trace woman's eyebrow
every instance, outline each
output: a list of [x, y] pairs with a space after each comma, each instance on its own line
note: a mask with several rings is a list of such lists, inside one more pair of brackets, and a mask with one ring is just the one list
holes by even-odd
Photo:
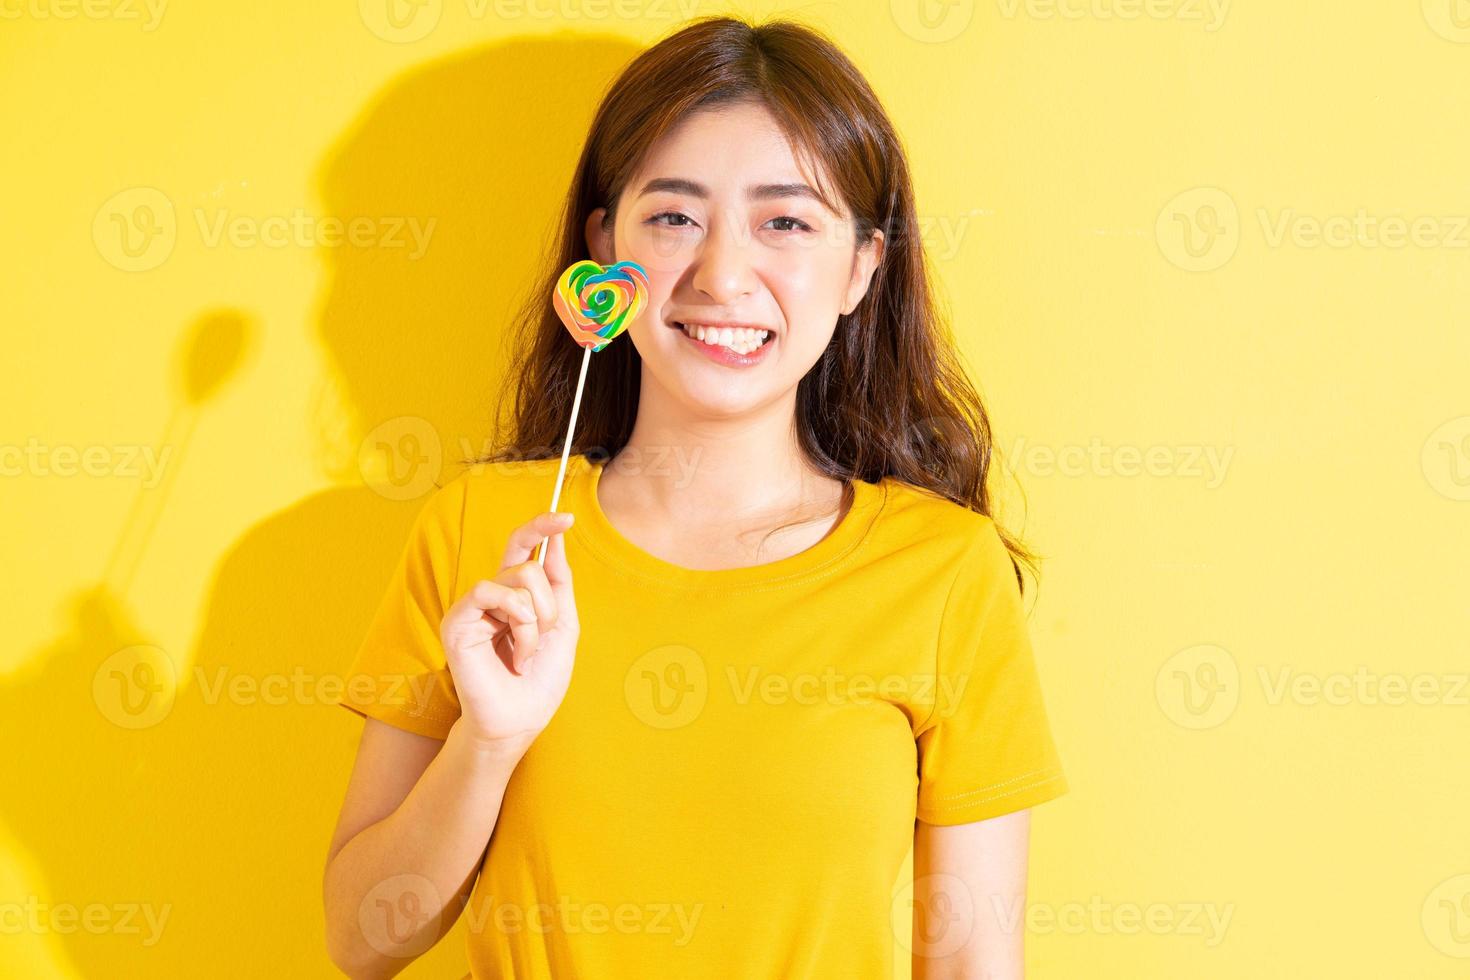
[[[747, 187], [747, 197], [752, 200], [763, 200], [785, 198], [808, 198], [821, 202], [820, 196], [808, 185], [802, 182], [757, 184]], [[657, 192], [671, 192], [705, 199], [710, 196], [710, 191], [705, 185], [686, 178], [659, 177], [651, 179], [639, 190], [639, 196]]]

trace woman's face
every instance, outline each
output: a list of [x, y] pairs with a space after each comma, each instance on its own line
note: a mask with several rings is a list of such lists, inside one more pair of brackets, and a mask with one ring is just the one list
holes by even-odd
[[[851, 215], [831, 213], [815, 195], [774, 118], [762, 105], [738, 104], [691, 114], [656, 144], [622, 193], [611, 235], [601, 230], [604, 208], [588, 218], [586, 233], [592, 258], [605, 265], [617, 260], [636, 261], [649, 273], [649, 303], [627, 330], [644, 363], [645, 395], [650, 379], [698, 415], [735, 416], [790, 396], [830, 342], [839, 314], [850, 313], [863, 297], [883, 250], [881, 231], [866, 248], [857, 249]], [[743, 324], [769, 332], [764, 346], [753, 350], [751, 335], [732, 330], [729, 349], [712, 329], [715, 324]], [[676, 324], [709, 324], [702, 342]]]

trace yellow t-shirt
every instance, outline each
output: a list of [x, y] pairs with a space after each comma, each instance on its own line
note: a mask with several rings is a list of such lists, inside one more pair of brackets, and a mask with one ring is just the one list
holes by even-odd
[[[826, 538], [803, 552], [761, 566], [699, 571], [664, 562], [622, 537], [597, 504], [601, 465], [573, 456], [559, 508], [577, 515], [566, 541], [582, 629], [568, 696], [513, 773], [466, 915], [473, 976], [488, 978], [908, 978], [909, 909], [901, 900], [916, 819], [938, 825], [976, 821], [1033, 806], [1067, 790], [1048, 724], [1013, 568], [991, 519], [899, 481], [855, 482], [855, 504]], [[459, 710], [437, 631], [443, 612], [476, 581], [496, 575], [510, 530], [550, 506], [559, 459], [470, 468], [433, 492], [421, 509], [392, 581], [352, 666], [344, 706], [410, 731], [444, 739]]]

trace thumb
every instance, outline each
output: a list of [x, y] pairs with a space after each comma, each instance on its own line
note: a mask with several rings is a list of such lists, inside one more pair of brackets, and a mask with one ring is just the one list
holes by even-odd
[[547, 539], [544, 569], [548, 581], [557, 600], [559, 616], [569, 616], [574, 626], [577, 622], [574, 601], [572, 572], [566, 557], [565, 532], [558, 532]]

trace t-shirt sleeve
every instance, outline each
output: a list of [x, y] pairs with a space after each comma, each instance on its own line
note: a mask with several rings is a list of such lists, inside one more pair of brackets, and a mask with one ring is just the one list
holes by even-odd
[[918, 819], [930, 824], [947, 825], [973, 822], [1021, 810], [1062, 795], [1068, 789], [1049, 727], [1020, 592], [1009, 554], [993, 522], [987, 517], [963, 559], [945, 606], [938, 642], [936, 698], [929, 716], [916, 731], [919, 760]]
[[344, 679], [341, 705], [352, 711], [422, 735], [444, 740], [461, 712], [438, 631], [445, 614], [457, 599], [457, 574], [466, 486], [463, 475], [432, 491], [417, 514], [389, 582]]

